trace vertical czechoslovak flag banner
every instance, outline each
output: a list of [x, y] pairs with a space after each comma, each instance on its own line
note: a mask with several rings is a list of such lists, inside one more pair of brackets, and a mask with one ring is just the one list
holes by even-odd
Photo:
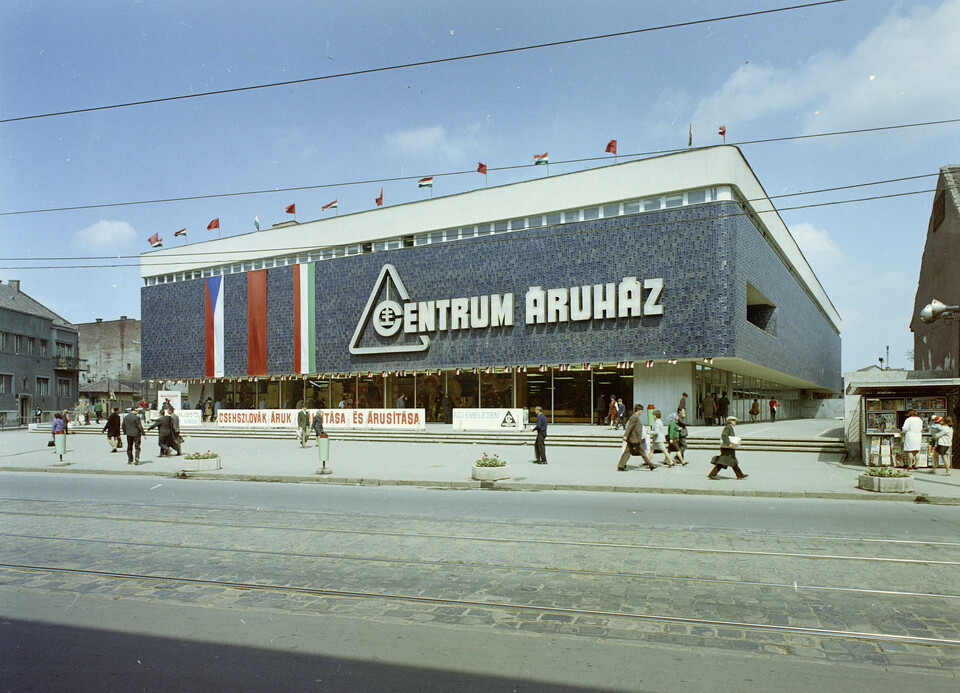
[[293, 371], [299, 373], [311, 373], [316, 371], [316, 361], [314, 345], [316, 332], [315, 323], [315, 262], [293, 265], [294, 319], [294, 362]]
[[223, 276], [206, 277], [205, 284], [205, 377], [224, 377], [224, 317], [223, 294]]

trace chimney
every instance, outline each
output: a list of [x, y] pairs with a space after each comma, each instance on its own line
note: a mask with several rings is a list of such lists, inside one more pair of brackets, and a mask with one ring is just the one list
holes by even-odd
[[18, 292], [20, 292], [20, 280], [16, 280], [12, 279], [8, 281], [8, 283], [12, 288]]
[[97, 323], [102, 323], [103, 319], [101, 318], [97, 318], [95, 319]]
[[123, 321], [127, 320], [127, 316], [125, 315], [121, 315], [120, 318], [121, 321]]

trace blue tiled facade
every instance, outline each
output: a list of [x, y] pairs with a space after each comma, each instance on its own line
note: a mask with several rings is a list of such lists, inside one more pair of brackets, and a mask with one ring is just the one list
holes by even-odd
[[[595, 362], [676, 358], [735, 357], [836, 390], [839, 386], [840, 337], [736, 204], [723, 202], [669, 210], [346, 257], [317, 263], [317, 371], [334, 372]], [[514, 326], [431, 332], [428, 351], [361, 355], [350, 354], [349, 343], [384, 264], [394, 265], [413, 302], [508, 293], [514, 294]], [[143, 378], [190, 378], [203, 376], [203, 279], [142, 288]], [[663, 278], [662, 315], [535, 325], [525, 325], [525, 296], [529, 287], [561, 288], [621, 281], [624, 277]], [[268, 362], [271, 373], [291, 373], [293, 360], [292, 267], [268, 269]], [[246, 374], [246, 275], [225, 275], [226, 377]], [[746, 281], [776, 304], [776, 336], [746, 321]], [[359, 345], [417, 343], [418, 336], [381, 339], [368, 323]], [[176, 352], [157, 350], [150, 342], [164, 337]]]

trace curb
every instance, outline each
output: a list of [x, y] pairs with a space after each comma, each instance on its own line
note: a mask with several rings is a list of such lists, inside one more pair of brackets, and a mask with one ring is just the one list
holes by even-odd
[[241, 481], [268, 483], [289, 483], [361, 486], [404, 486], [451, 490], [542, 491], [574, 491], [674, 495], [688, 495], [769, 498], [802, 498], [852, 501], [908, 502], [922, 504], [952, 506], [960, 505], [960, 498], [936, 496], [914, 493], [902, 494], [831, 491], [771, 491], [744, 489], [703, 489], [606, 485], [564, 484], [543, 484], [505, 481], [478, 481], [406, 480], [312, 475], [306, 476], [244, 474], [216, 474], [205, 472], [164, 472], [136, 469], [122, 470], [75, 469], [52, 467], [2, 467], [0, 471], [111, 475], [130, 475], [202, 480]]

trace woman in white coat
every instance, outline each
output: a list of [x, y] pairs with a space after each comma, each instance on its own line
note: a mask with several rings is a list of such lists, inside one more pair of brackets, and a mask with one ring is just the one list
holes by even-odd
[[907, 413], [907, 417], [902, 427], [903, 439], [904, 467], [908, 469], [916, 469], [916, 457], [921, 447], [923, 424], [916, 411], [911, 409]]

